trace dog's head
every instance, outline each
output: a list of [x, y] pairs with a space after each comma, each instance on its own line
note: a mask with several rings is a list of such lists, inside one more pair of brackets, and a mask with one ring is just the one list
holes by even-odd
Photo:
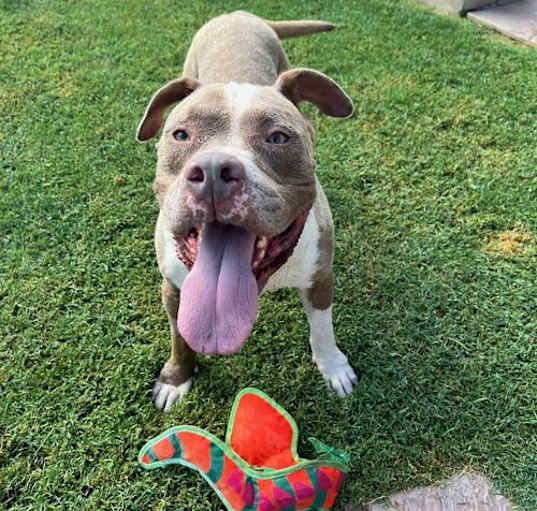
[[195, 80], [185, 77], [170, 82], [153, 96], [138, 129], [137, 138], [142, 142], [158, 134], [166, 110], [171, 104], [178, 103], [167, 118], [158, 146], [157, 172], [154, 187], [160, 206], [175, 239], [177, 255], [191, 271], [182, 287], [178, 322], [181, 333], [194, 350], [209, 353], [233, 353], [241, 347], [250, 332], [257, 308], [257, 295], [272, 274], [287, 261], [298, 241], [309, 211], [315, 199], [314, 159], [311, 126], [296, 106], [302, 101], [310, 101], [326, 114], [337, 117], [348, 117], [352, 112], [352, 102], [339, 86], [325, 75], [312, 70], [294, 69], [281, 74], [273, 87], [234, 83], [202, 85]]

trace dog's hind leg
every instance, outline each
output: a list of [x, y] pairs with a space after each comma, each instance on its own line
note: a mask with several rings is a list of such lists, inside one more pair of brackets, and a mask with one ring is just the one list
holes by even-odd
[[317, 281], [309, 290], [299, 290], [299, 295], [304, 306], [310, 328], [310, 343], [312, 351], [312, 357], [326, 382], [329, 387], [336, 392], [339, 397], [344, 397], [351, 394], [358, 379], [346, 356], [341, 352], [336, 343], [332, 321], [332, 307], [333, 277], [331, 273], [325, 275], [322, 279]]
[[162, 301], [167, 313], [171, 335], [171, 356], [161, 369], [158, 379], [153, 388], [153, 394], [155, 406], [159, 411], [169, 412], [173, 404], [182, 398], [191, 389], [195, 366], [195, 354], [181, 336], [177, 328], [177, 314], [180, 297], [180, 291], [172, 284], [164, 278], [162, 285]]

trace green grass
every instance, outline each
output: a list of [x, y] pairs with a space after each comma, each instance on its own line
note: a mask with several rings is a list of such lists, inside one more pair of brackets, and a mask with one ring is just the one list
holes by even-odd
[[[303, 457], [314, 454], [305, 439], [311, 435], [352, 453], [352, 466], [339, 503], [362, 502], [411, 486], [434, 483], [463, 469], [479, 471], [492, 478], [497, 488], [527, 511], [537, 509], [537, 128], [537, 54], [469, 22], [441, 16], [411, 4], [386, 0], [285, 2], [236, 1], [182, 2], [6, 0], [0, 1], [0, 150], [0, 300], [0, 507], [16, 510], [217, 510], [223, 506], [199, 476], [185, 468], [143, 473], [135, 458], [144, 441], [174, 424], [195, 424], [223, 437], [234, 393], [250, 384], [265, 391], [294, 414], [302, 433], [299, 449]], [[133, 134], [149, 98], [156, 89], [179, 73], [192, 34], [210, 17], [239, 7], [273, 19], [320, 18], [340, 24], [337, 32], [285, 42], [292, 64], [320, 69], [338, 80], [356, 101], [356, 115], [344, 122], [313, 115], [317, 130], [318, 171], [332, 205], [337, 229], [335, 323], [339, 343], [363, 377], [353, 397], [343, 401], [328, 393], [309, 356], [305, 318], [292, 291], [263, 296], [260, 317], [245, 349], [232, 358], [203, 359], [193, 392], [167, 416], [157, 414], [149, 399], [150, 384], [168, 355], [168, 331], [159, 296], [159, 279], [151, 238], [157, 210], [151, 187], [155, 158], [154, 145], [136, 145]]]

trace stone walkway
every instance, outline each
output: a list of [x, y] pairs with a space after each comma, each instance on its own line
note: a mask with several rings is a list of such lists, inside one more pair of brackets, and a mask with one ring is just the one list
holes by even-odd
[[373, 502], [361, 507], [346, 506], [345, 511], [512, 511], [516, 508], [509, 500], [494, 491], [490, 482], [480, 475], [464, 473], [451, 478], [441, 485], [417, 488], [395, 494], [388, 498]]
[[467, 17], [476, 22], [489, 26], [511, 38], [533, 46], [537, 46], [537, 0], [512, 0], [508, 2], [504, 1], [497, 2], [487, 7], [468, 12]]

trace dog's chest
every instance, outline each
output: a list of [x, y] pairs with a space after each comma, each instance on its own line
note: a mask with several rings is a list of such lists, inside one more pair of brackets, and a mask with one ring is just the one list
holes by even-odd
[[[320, 254], [319, 245], [320, 231], [312, 208], [309, 214], [299, 241], [288, 261], [270, 277], [263, 291], [272, 291], [285, 287], [292, 287], [302, 289], [311, 288], [317, 268]], [[159, 259], [159, 267], [162, 275], [179, 289], [188, 274], [188, 268], [177, 258], [175, 244], [171, 232], [163, 226], [157, 226], [156, 242]]]

